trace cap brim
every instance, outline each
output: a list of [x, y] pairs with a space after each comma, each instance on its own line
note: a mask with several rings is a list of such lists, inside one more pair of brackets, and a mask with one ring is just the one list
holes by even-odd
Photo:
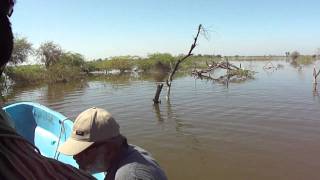
[[58, 151], [62, 153], [63, 154], [71, 156], [76, 155], [86, 149], [94, 143], [95, 142], [90, 142], [74, 140], [73, 138], [68, 138], [66, 142], [60, 146], [59, 145]]

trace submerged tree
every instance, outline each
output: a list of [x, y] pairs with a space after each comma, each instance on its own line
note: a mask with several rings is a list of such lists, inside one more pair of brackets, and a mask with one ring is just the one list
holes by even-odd
[[[179, 65], [183, 62], [189, 57], [193, 55], [192, 53], [194, 49], [197, 45], [197, 41], [200, 33], [202, 33], [205, 37], [207, 32], [206, 31], [201, 24], [198, 27], [197, 33], [195, 37], [194, 38], [193, 44], [191, 46], [187, 54], [183, 56], [179, 59], [175, 61], [175, 63], [167, 80], [166, 79], [167, 91], [167, 101], [170, 97], [170, 93], [173, 79], [176, 72], [179, 68]], [[155, 104], [159, 103], [160, 102], [159, 99], [158, 99], [162, 89], [163, 85], [161, 82], [157, 87], [157, 91], [156, 92], [155, 97], [153, 100]]]
[[188, 55], [183, 56], [182, 58], [177, 60], [175, 64], [173, 69], [172, 69], [170, 74], [166, 82], [168, 88], [167, 93], [167, 98], [168, 100], [170, 96], [170, 92], [173, 79], [176, 72], [179, 68], [180, 63], [184, 62], [187, 58], [193, 55], [192, 52], [197, 45], [197, 41], [200, 33], [202, 32], [204, 36], [206, 36], [206, 32], [202, 25], [201, 24], [198, 26], [198, 30], [196, 36], [194, 37], [194, 41], [189, 50], [187, 54]]
[[[236, 65], [232, 64], [228, 61], [228, 58], [225, 58], [225, 61], [217, 62], [212, 61], [212, 64], [206, 63], [208, 67], [205, 69], [198, 70], [196, 69], [193, 70], [192, 73], [196, 78], [211, 80], [215, 82], [226, 84], [228, 88], [229, 81], [230, 82], [243, 82], [247, 80], [248, 79], [252, 79], [255, 72], [241, 68], [241, 63], [239, 68]], [[213, 72], [217, 69], [219, 69], [226, 70], [226, 74], [221, 76], [217, 78], [211, 76], [211, 72]]]

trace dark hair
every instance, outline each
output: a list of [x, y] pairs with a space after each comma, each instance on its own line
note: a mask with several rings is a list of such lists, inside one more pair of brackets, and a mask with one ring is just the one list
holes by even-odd
[[9, 20], [9, 16], [11, 15], [13, 6], [15, 2], [14, 0], [0, 0], [0, 48], [0, 76], [3, 70], [3, 69], [8, 61], [10, 60], [12, 52], [13, 46], [13, 35], [11, 27], [11, 24]]

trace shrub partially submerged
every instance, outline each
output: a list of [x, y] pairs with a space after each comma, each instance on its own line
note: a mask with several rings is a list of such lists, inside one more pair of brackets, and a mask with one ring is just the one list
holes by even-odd
[[15, 82], [24, 83], [36, 83], [43, 82], [46, 78], [46, 71], [44, 67], [40, 65], [25, 65], [23, 66], [11, 66], [6, 68], [5, 72], [8, 77]]
[[83, 78], [83, 74], [81, 72], [81, 67], [73, 66], [66, 66], [62, 64], [56, 64], [52, 66], [47, 70], [47, 76], [46, 80], [50, 82], [68, 82], [73, 80], [77, 80]]
[[239, 77], [244, 78], [253, 78], [254, 76], [254, 72], [249, 70], [242, 69], [238, 69], [236, 70], [232, 70], [228, 73], [232, 76], [235, 76], [241, 78]]
[[309, 56], [299, 56], [296, 60], [297, 63], [303, 65], [308, 65], [313, 63], [316, 59], [315, 57]]
[[300, 67], [302, 65], [307, 65], [312, 64], [315, 60], [316, 62], [316, 56], [304, 55], [300, 55], [300, 53], [296, 51], [295, 51], [290, 54], [291, 60], [291, 65], [295, 66], [296, 67]]
[[6, 73], [9, 77], [9, 78], [15, 82], [24, 83], [29, 83], [52, 82], [68, 82], [72, 80], [75, 80], [83, 78], [83, 73], [87, 68], [86, 64], [82, 55], [75, 53], [66, 52], [68, 53], [63, 53], [55, 63], [50, 65], [51, 66], [46, 67], [42, 65], [32, 65], [12, 66], [7, 68]]

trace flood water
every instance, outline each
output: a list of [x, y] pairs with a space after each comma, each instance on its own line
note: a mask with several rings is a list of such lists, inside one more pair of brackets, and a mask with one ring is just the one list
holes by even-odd
[[[45, 105], [73, 119], [82, 111], [93, 106], [104, 108], [111, 112], [120, 125], [122, 133], [127, 136], [130, 143], [138, 145], [150, 151], [166, 172], [170, 179], [190, 179], [209, 180], [214, 179], [239, 180], [258, 179], [262, 180], [279, 179], [283, 180], [304, 179], [320, 179], [320, 98], [312, 87], [312, 66], [305, 66], [300, 70], [291, 66], [284, 61], [273, 61], [273, 64], [284, 64], [282, 69], [266, 71], [262, 68], [267, 62], [242, 62], [242, 66], [256, 71], [255, 79], [240, 83], [231, 83], [228, 88], [224, 85], [204, 80], [196, 80], [188, 74], [177, 78], [173, 82], [170, 102], [165, 100], [166, 88], [162, 93], [161, 98], [162, 102], [158, 107], [154, 107], [152, 100], [157, 86], [152, 78], [132, 77], [127, 76], [119, 78], [95, 78], [87, 81], [65, 84], [42, 85], [34, 87], [15, 88], [9, 101], [35, 101]], [[318, 61], [316, 66], [320, 68], [320, 64]], [[235, 61], [236, 66], [240, 63]]]

